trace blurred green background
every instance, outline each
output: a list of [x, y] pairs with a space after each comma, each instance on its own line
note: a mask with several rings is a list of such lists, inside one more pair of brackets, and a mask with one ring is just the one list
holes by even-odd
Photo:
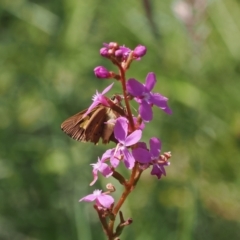
[[[104, 188], [105, 184], [112, 180], [101, 178], [95, 186], [89, 187], [92, 178], [90, 165], [106, 150], [107, 146], [76, 142], [63, 133], [60, 128], [61, 122], [70, 116], [88, 107], [95, 90], [103, 90], [111, 81], [95, 79], [93, 68], [101, 64], [114, 71], [113, 67], [107, 60], [100, 57], [99, 52], [103, 42], [116, 41], [133, 49], [138, 43], [147, 46], [149, 53], [140, 61], [134, 62], [128, 72], [127, 77], [134, 77], [143, 82], [148, 72], [152, 71], [156, 73], [158, 81], [155, 89], [169, 98], [169, 104], [174, 114], [170, 116], [158, 109], [154, 109], [154, 121], [147, 125], [143, 140], [148, 141], [153, 135], [162, 139], [162, 151], [172, 151], [171, 166], [167, 168], [167, 176], [159, 181], [146, 170], [137, 187], [123, 207], [124, 216], [133, 218], [133, 224], [125, 229], [121, 239], [156, 240], [160, 239], [171, 240], [214, 240], [235, 240], [240, 239], [240, 84], [240, 0], [190, 0], [172, 1], [144, 0], [140, 1], [92, 0], [85, 1], [77, 0], [0, 0], [0, 219], [0, 240], [78, 240], [105, 239], [92, 204], [77, 202], [80, 198], [90, 193], [96, 188]], [[116, 83], [110, 94], [120, 92], [120, 86]], [[119, 191], [113, 196], [118, 196], [122, 186], [116, 185]]]

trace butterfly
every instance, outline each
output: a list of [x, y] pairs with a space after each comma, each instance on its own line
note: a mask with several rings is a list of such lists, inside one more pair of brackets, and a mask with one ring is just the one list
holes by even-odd
[[86, 109], [72, 116], [64, 121], [61, 125], [61, 129], [68, 135], [72, 138], [78, 141], [83, 142], [92, 142], [96, 145], [102, 137], [102, 143], [106, 144], [110, 141], [117, 142], [113, 135], [114, 125], [114, 121], [120, 116], [125, 116], [125, 110], [121, 105], [119, 100], [119, 96], [115, 95], [111, 100], [109, 99], [110, 107], [103, 106], [101, 103], [94, 108], [85, 116], [88, 109]]

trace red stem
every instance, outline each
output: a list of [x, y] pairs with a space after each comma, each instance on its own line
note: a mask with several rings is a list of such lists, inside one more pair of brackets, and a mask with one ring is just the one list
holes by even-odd
[[123, 67], [118, 63], [115, 64], [118, 66], [120, 72], [122, 88], [124, 97], [124, 99], [127, 111], [129, 123], [130, 125], [131, 131], [134, 131], [135, 127], [134, 128], [134, 123], [131, 110], [128, 98], [127, 97], [126, 82], [125, 71]]

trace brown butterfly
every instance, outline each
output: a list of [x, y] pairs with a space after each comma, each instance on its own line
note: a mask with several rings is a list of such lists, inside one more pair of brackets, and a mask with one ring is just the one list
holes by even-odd
[[121, 105], [116, 95], [112, 100], [109, 99], [110, 108], [100, 104], [93, 108], [85, 117], [84, 115], [88, 109], [86, 109], [78, 113], [64, 121], [61, 125], [61, 129], [68, 135], [72, 138], [78, 141], [85, 142], [92, 142], [96, 145], [98, 143], [100, 138], [102, 138], [102, 142], [105, 144], [109, 142], [110, 140], [115, 142], [116, 141], [113, 135], [114, 123], [108, 120], [113, 120], [117, 119], [120, 115], [125, 116], [125, 111]]

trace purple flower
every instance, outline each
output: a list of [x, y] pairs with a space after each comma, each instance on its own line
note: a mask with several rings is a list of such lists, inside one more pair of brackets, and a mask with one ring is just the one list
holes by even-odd
[[93, 194], [90, 194], [80, 199], [79, 202], [83, 201], [90, 202], [95, 201], [96, 205], [99, 207], [110, 208], [111, 206], [114, 202], [114, 200], [112, 196], [106, 195], [106, 193], [102, 193], [102, 191], [100, 190], [94, 190]]
[[114, 135], [116, 139], [117, 139], [119, 143], [117, 144], [116, 148], [112, 149], [112, 155], [110, 159], [111, 165], [115, 168], [118, 166], [119, 162], [123, 155], [123, 160], [125, 165], [128, 169], [132, 169], [134, 165], [135, 161], [134, 157], [133, 157], [131, 152], [129, 151], [127, 147], [131, 146], [138, 142], [141, 138], [142, 134], [142, 130], [136, 130], [129, 135], [127, 137], [128, 129], [128, 121], [127, 119], [123, 117], [119, 117], [116, 121], [114, 129]]
[[167, 162], [159, 161], [159, 157], [161, 149], [161, 143], [159, 139], [154, 137], [152, 138], [151, 138], [149, 142], [150, 146], [150, 151], [149, 151], [151, 155], [151, 160], [153, 163], [153, 167], [151, 173], [151, 175], [156, 175], [158, 179], [160, 179], [162, 175], [166, 176], [166, 172], [164, 166], [168, 166], [170, 163], [166, 161]]
[[99, 78], [109, 78], [111, 75], [109, 71], [104, 67], [103, 66], [99, 66], [95, 68], [94, 67], [94, 72], [96, 77]]
[[159, 139], [155, 137], [152, 137], [149, 142], [150, 146], [150, 150], [149, 151], [144, 147], [139, 147], [133, 150], [133, 155], [136, 160], [137, 161], [143, 164], [150, 164], [150, 162], [153, 166], [151, 173], [151, 175], [156, 175], [159, 180], [163, 174], [164, 175], [166, 176], [166, 172], [164, 166], [166, 166], [170, 165], [170, 163], [166, 161], [161, 161], [160, 157], [159, 157], [161, 149], [161, 143]]
[[158, 93], [152, 93], [151, 91], [155, 85], [156, 83], [156, 77], [154, 73], [148, 73], [145, 84], [142, 84], [135, 79], [129, 79], [127, 82], [127, 90], [131, 95], [135, 97], [134, 99], [139, 103], [139, 113], [143, 120], [147, 122], [151, 121], [153, 117], [152, 106], [153, 105], [155, 105], [160, 108], [167, 113], [170, 114], [172, 113], [171, 109], [169, 108], [167, 104], [168, 98], [165, 97]]
[[147, 50], [147, 48], [145, 46], [139, 45], [134, 49], [133, 54], [139, 61], [140, 59], [140, 58], [144, 56], [146, 54]]
[[171, 164], [168, 162], [163, 162], [160, 164], [161, 163], [157, 164], [154, 164], [151, 172], [151, 175], [156, 175], [159, 180], [162, 176], [162, 175], [166, 176], [166, 172], [164, 166], [168, 166]]
[[111, 176], [113, 173], [112, 169], [105, 163], [104, 163], [106, 159], [110, 158], [112, 154], [111, 149], [109, 150], [107, 150], [103, 155], [101, 159], [99, 157], [97, 163], [91, 164], [93, 166], [93, 170], [92, 172], [93, 176], [93, 180], [90, 184], [91, 187], [97, 180], [98, 178], [98, 172], [102, 173], [103, 176], [107, 178]]
[[87, 111], [84, 115], [83, 117], [84, 117], [90, 112], [91, 112], [92, 109], [98, 105], [101, 104], [108, 107], [109, 105], [107, 99], [104, 95], [106, 93], [111, 89], [114, 83], [112, 83], [112, 84], [105, 88], [102, 92], [103, 93], [98, 93], [98, 91], [96, 91], [96, 93], [92, 98], [93, 102], [90, 106]]

